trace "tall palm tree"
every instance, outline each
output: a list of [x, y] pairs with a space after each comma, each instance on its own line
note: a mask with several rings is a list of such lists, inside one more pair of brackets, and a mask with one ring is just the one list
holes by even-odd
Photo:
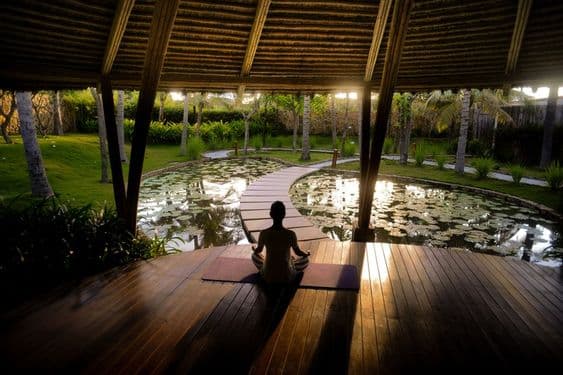
[[127, 162], [127, 158], [125, 150], [124, 139], [124, 91], [118, 89], [117, 94], [118, 101], [117, 99], [116, 118], [116, 124], [118, 140], [119, 147], [120, 157], [121, 162], [125, 163]]
[[557, 105], [558, 89], [558, 85], [552, 84], [549, 88], [549, 96], [547, 102], [545, 119], [544, 120], [544, 130], [542, 144], [542, 149], [540, 163], [540, 168], [546, 168], [551, 163], [551, 159], [553, 139], [553, 135], [555, 124], [555, 116]]
[[101, 183], [110, 183], [109, 174], [109, 155], [107, 143], [107, 137], [104, 114], [103, 104], [101, 94], [98, 94], [96, 88], [90, 88], [90, 92], [96, 102], [99, 140], [101, 160]]
[[62, 117], [61, 102], [60, 95], [60, 91], [56, 90], [53, 94], [53, 130], [54, 134], [59, 135], [64, 135]]
[[337, 149], [337, 118], [336, 114], [335, 97], [335, 93], [331, 93], [330, 96], [330, 118], [332, 134], [332, 141], [333, 149]]
[[469, 114], [471, 95], [471, 91], [462, 88], [461, 93], [462, 97], [461, 102], [461, 120], [460, 129], [457, 148], [456, 157], [455, 169], [457, 173], [464, 174], [465, 158], [465, 154], [467, 141], [467, 137], [469, 122]]
[[277, 95], [273, 98], [276, 105], [286, 111], [290, 112], [293, 123], [293, 134], [292, 149], [294, 153], [297, 148], [297, 134], [299, 127], [299, 118], [300, 114], [303, 110], [303, 103], [300, 96], [294, 95]]
[[310, 94], [305, 94], [304, 98], [303, 113], [303, 124], [302, 147], [302, 151], [301, 160], [307, 161], [310, 160], [310, 145], [309, 141], [310, 119], [310, 106], [311, 98]]
[[184, 157], [187, 153], [187, 141], [189, 121], [189, 99], [187, 90], [182, 91], [184, 95], [183, 108], [183, 115], [181, 140], [180, 149], [180, 154]]
[[31, 96], [31, 92], [16, 92], [16, 100], [18, 108], [19, 125], [24, 145], [25, 154], [26, 156], [31, 186], [32, 195], [39, 197], [46, 198], [53, 196], [53, 191], [48, 181], [43, 163], [41, 151], [37, 142], [36, 129], [33, 120]]

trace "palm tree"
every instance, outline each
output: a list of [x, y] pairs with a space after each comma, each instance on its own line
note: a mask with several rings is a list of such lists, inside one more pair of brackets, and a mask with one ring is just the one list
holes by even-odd
[[285, 110], [290, 112], [293, 120], [293, 136], [292, 147], [294, 153], [297, 148], [297, 134], [299, 126], [299, 116], [303, 109], [303, 103], [300, 96], [294, 95], [276, 95], [274, 98], [275, 104], [279, 107]]
[[307, 161], [310, 160], [310, 145], [309, 141], [310, 119], [310, 106], [311, 98], [309, 93], [304, 96], [303, 115], [303, 126], [302, 147], [302, 151], [301, 160]]
[[36, 130], [33, 120], [31, 96], [31, 92], [16, 92], [16, 100], [18, 108], [19, 125], [24, 145], [24, 148], [28, 166], [28, 170], [30, 178], [32, 195], [39, 197], [46, 198], [53, 196], [53, 191], [48, 181], [43, 163], [41, 152], [37, 141]]
[[62, 117], [61, 104], [60, 95], [60, 91], [56, 90], [53, 94], [53, 128], [54, 134], [59, 135], [64, 135]]
[[101, 160], [101, 183], [110, 183], [108, 170], [109, 162], [109, 156], [107, 142], [106, 130], [103, 105], [101, 94], [98, 94], [96, 88], [90, 88], [90, 92], [96, 102], [99, 140]]
[[332, 134], [332, 139], [333, 149], [337, 149], [337, 118], [336, 114], [335, 97], [335, 93], [331, 93], [330, 96], [330, 118]]
[[117, 95], [118, 101], [117, 99], [116, 118], [116, 124], [118, 140], [119, 147], [120, 157], [121, 162], [125, 163], [127, 162], [127, 158], [125, 150], [124, 141], [124, 90], [118, 90]]
[[244, 99], [240, 94], [236, 101], [241, 110], [243, 115], [244, 125], [244, 143], [243, 147], [245, 156], [248, 152], [249, 137], [250, 119], [259, 111], [260, 105], [260, 96], [255, 96], [253, 95], [248, 97], [250, 101], [249, 103], [245, 103]]
[[394, 103], [398, 111], [399, 133], [399, 146], [400, 164], [407, 164], [408, 156], [408, 147], [410, 143], [410, 137], [412, 126], [411, 105], [414, 97], [409, 93], [400, 94], [396, 93], [393, 97]]
[[187, 141], [189, 121], [189, 101], [187, 89], [182, 92], [184, 93], [183, 111], [182, 132], [181, 137], [180, 154], [184, 157], [187, 153]]
[[555, 124], [555, 116], [557, 105], [558, 89], [558, 85], [552, 84], [549, 88], [549, 96], [547, 102], [545, 119], [544, 120], [544, 128], [542, 144], [542, 149], [540, 163], [540, 168], [546, 168], [551, 163], [551, 159], [553, 139], [553, 135]]
[[166, 121], [165, 120], [164, 106], [168, 95], [168, 93], [164, 91], [165, 92], [161, 92], [158, 94], [159, 102], [159, 112], [158, 121], [162, 122]]
[[471, 91], [463, 89], [461, 91], [462, 96], [461, 105], [461, 121], [456, 156], [456, 160], [455, 169], [457, 173], [464, 174], [465, 158], [465, 154], [467, 141], [467, 137], [469, 121], [469, 114], [471, 95]]

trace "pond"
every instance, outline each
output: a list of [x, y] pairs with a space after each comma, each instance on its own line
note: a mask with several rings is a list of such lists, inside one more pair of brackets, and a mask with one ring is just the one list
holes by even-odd
[[[372, 209], [371, 223], [375, 229], [377, 241], [384, 242], [413, 244], [466, 249], [472, 251], [518, 257], [549, 266], [561, 265], [562, 224], [545, 218], [536, 210], [488, 196], [416, 182], [410, 183], [382, 180], [377, 182]], [[356, 218], [358, 210], [359, 182], [357, 175], [337, 172], [319, 171], [296, 182], [290, 192], [293, 203], [300, 213], [307, 216], [333, 239], [351, 240], [353, 222]]]
[[174, 249], [188, 251], [204, 247], [217, 246], [231, 244], [248, 243], [241, 224], [238, 208], [241, 195], [250, 183], [265, 174], [271, 173], [282, 167], [282, 164], [267, 160], [245, 159], [232, 159], [230, 160], [218, 160], [192, 164], [157, 176], [147, 178], [142, 182], [138, 208], [138, 224], [141, 230], [150, 237], [158, 236], [165, 239], [167, 249]]

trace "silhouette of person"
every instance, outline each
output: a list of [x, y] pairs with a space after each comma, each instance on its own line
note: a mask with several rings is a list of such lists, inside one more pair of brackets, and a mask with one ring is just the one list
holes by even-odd
[[[303, 271], [309, 264], [309, 252], [304, 252], [299, 248], [295, 232], [284, 227], [282, 223], [286, 213], [285, 206], [281, 201], [276, 201], [271, 204], [270, 216], [273, 220], [273, 225], [270, 227], [261, 231], [259, 237], [258, 246], [253, 248], [252, 260], [254, 264], [260, 272], [263, 279], [268, 283], [288, 283], [294, 280], [298, 273]], [[290, 255], [290, 248], [292, 248], [295, 254], [300, 257], [296, 259]], [[265, 258], [260, 254], [266, 246], [266, 256]]]

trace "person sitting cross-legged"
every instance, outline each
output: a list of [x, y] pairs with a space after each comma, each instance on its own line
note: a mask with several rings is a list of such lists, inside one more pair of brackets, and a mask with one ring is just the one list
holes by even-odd
[[[309, 264], [309, 252], [304, 252], [299, 248], [295, 232], [284, 227], [282, 223], [285, 216], [285, 206], [281, 201], [276, 201], [271, 205], [270, 216], [273, 220], [273, 225], [270, 227], [261, 231], [259, 237], [258, 246], [253, 248], [252, 260], [254, 264], [259, 270], [262, 277], [267, 283], [278, 284], [290, 283], [295, 279], [298, 273], [303, 271]], [[296, 259], [290, 255], [290, 248], [292, 248], [294, 253], [301, 258]], [[264, 258], [261, 253], [266, 246], [266, 257]]]

